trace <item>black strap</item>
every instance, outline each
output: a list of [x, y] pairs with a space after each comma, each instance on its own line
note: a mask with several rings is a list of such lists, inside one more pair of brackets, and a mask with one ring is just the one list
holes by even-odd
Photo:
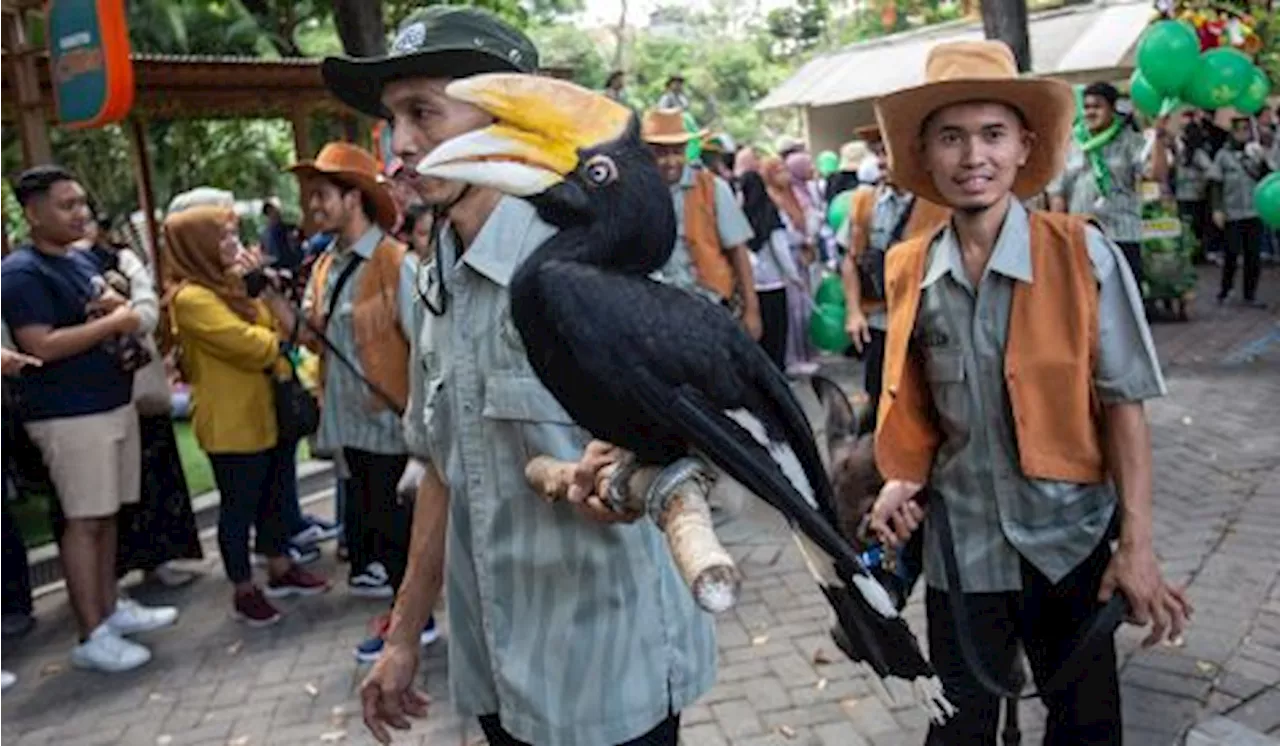
[[883, 250], [887, 252], [891, 247], [900, 242], [905, 231], [906, 226], [913, 212], [915, 205], [915, 196], [909, 196], [906, 208], [895, 225]]
[[336, 347], [326, 335], [327, 328], [343, 289], [364, 259], [358, 255], [353, 254], [350, 262], [339, 275], [334, 285], [324, 323], [326, 328], [317, 328], [307, 316], [299, 311], [299, 316], [320, 342], [325, 349], [359, 379], [371, 391], [377, 396], [398, 416], [403, 416], [404, 410], [387, 392], [363, 374], [355, 363]]
[[1118, 591], [1083, 627], [1072, 650], [1046, 684], [1037, 691], [1027, 694], [1012, 691], [990, 672], [976, 649], [966, 601], [961, 584], [952, 531], [945, 500], [935, 492], [930, 498], [929, 519], [937, 521], [938, 531], [947, 585], [947, 592], [961, 656], [979, 685], [989, 693], [1005, 699], [1032, 699], [1062, 692], [1077, 681], [1088, 664], [1094, 660], [1093, 651], [1098, 644], [1111, 639], [1129, 610], [1126, 599]]

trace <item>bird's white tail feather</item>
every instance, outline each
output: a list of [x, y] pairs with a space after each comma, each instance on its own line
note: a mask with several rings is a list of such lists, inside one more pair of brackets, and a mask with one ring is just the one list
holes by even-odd
[[818, 509], [814, 487], [810, 483], [802, 465], [790, 444], [784, 441], [776, 441], [769, 438], [762, 422], [753, 414], [746, 409], [726, 410], [724, 414], [741, 426], [759, 443], [768, 450], [769, 454], [795, 488], [813, 509]]

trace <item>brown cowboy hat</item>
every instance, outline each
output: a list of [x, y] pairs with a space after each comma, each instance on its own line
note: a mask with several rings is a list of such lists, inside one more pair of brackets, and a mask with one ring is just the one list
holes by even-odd
[[288, 169], [303, 180], [319, 177], [336, 179], [359, 190], [373, 202], [376, 214], [372, 216], [377, 224], [385, 230], [389, 230], [396, 223], [398, 211], [392, 196], [383, 184], [376, 159], [369, 151], [348, 142], [332, 142], [324, 146], [314, 160], [301, 161]]
[[880, 129], [877, 125], [868, 125], [857, 128], [854, 132], [855, 138], [869, 144], [883, 141]]
[[1070, 86], [1061, 80], [1020, 78], [1012, 52], [1005, 43], [997, 41], [959, 41], [939, 44], [931, 49], [926, 61], [925, 84], [886, 95], [874, 104], [880, 129], [884, 134], [890, 167], [896, 185], [937, 204], [946, 204], [922, 161], [920, 143], [922, 127], [930, 115], [944, 107], [964, 102], [996, 102], [1005, 104], [1017, 110], [1037, 139], [1014, 182], [1013, 191], [1019, 198], [1025, 199], [1040, 193], [1053, 177], [1062, 170], [1075, 111], [1074, 95]]
[[642, 121], [641, 130], [642, 140], [647, 143], [659, 145], [683, 145], [696, 138], [706, 136], [707, 131], [689, 132], [685, 130], [682, 109], [655, 109], [646, 112]]

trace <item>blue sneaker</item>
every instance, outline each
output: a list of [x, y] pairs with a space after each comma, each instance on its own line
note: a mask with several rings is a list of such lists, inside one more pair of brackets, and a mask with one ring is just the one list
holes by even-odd
[[310, 515], [303, 515], [307, 527], [293, 536], [290, 540], [293, 544], [303, 547], [309, 547], [315, 544], [336, 539], [344, 532], [341, 523], [335, 523]]
[[[379, 659], [385, 645], [384, 637], [389, 615], [383, 615], [376, 620], [375, 625], [381, 628], [378, 634], [363, 641], [356, 646], [355, 655], [357, 661], [363, 663], [372, 663]], [[439, 632], [433, 615], [428, 620], [420, 635], [420, 645], [425, 648], [439, 639]]]

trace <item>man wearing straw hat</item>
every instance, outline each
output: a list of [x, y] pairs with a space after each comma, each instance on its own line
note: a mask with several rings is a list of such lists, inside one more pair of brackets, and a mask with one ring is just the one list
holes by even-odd
[[[924, 523], [929, 649], [950, 700], [960, 708], [954, 719], [929, 731], [928, 744], [994, 744], [1002, 687], [1021, 643], [1048, 709], [1046, 744], [1119, 744], [1122, 738], [1115, 650], [1108, 625], [1095, 635], [1101, 605], [1118, 591], [1128, 603], [1131, 622], [1153, 625], [1147, 644], [1180, 635], [1190, 610], [1183, 593], [1164, 582], [1152, 544], [1150, 437], [1142, 402], [1165, 391], [1134, 279], [1120, 250], [1082, 217], [1027, 211], [1019, 201], [1037, 193], [1061, 168], [1073, 117], [1073, 91], [1061, 81], [1019, 79], [1011, 50], [999, 41], [941, 43], [927, 57], [925, 84], [885, 96], [876, 106], [895, 181], [907, 190], [954, 211], [944, 228], [898, 245], [886, 258], [888, 329], [876, 445], [877, 464], [888, 480], [873, 509], [871, 525], [884, 541], [902, 542]], [[1118, 519], [1118, 548], [1113, 552], [1108, 537], [1113, 518]]]
[[655, 156], [664, 180], [671, 190], [678, 225], [675, 248], [667, 263], [657, 274], [658, 279], [694, 292], [733, 309], [753, 338], [759, 339], [762, 332], [758, 302], [746, 243], [752, 236], [751, 228], [729, 185], [709, 170], [693, 168], [687, 161], [685, 147], [690, 140], [706, 134], [686, 131], [680, 110], [658, 109], [645, 113], [642, 122], [642, 137]]

